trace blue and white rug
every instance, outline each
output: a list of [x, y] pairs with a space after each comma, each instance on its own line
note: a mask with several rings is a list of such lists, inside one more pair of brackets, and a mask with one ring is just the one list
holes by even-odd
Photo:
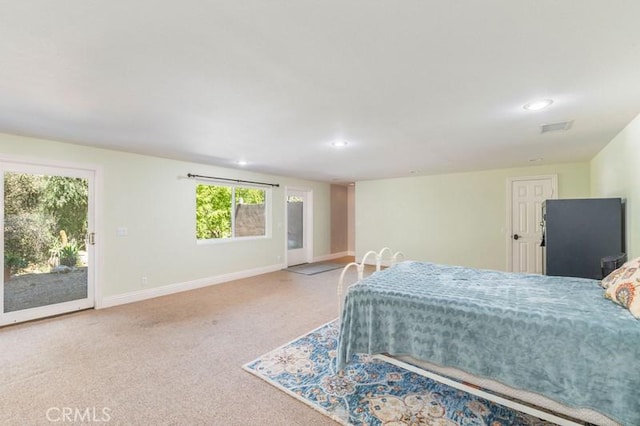
[[352, 361], [343, 371], [336, 371], [335, 361], [338, 333], [338, 326], [335, 320], [243, 366], [243, 368], [342, 424], [349, 425], [380, 425], [391, 426], [410, 425], [414, 426], [431, 425], [445, 426], [470, 425], [504, 426], [519, 425], [539, 426], [552, 424], [440, 383], [392, 364], [363, 355], [356, 355]]

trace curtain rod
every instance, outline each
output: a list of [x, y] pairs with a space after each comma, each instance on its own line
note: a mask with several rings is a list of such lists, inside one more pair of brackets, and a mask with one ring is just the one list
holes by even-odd
[[226, 178], [200, 175], [188, 173], [186, 177], [193, 178], [198, 178], [209, 179], [213, 180], [224, 181], [240, 183], [245, 183], [252, 184], [269, 186], [274, 187], [278, 187], [281, 185], [277, 184], [269, 183], [254, 181], [235, 179]]

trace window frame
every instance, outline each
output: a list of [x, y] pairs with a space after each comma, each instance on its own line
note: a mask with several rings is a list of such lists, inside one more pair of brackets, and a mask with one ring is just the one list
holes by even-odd
[[[198, 239], [196, 231], [196, 243], [200, 245], [221, 244], [233, 242], [259, 240], [268, 239], [272, 238], [271, 216], [272, 204], [272, 188], [259, 185], [225, 183], [213, 181], [197, 180], [194, 189], [195, 198], [194, 199], [194, 213], [193, 217], [197, 220], [197, 185], [203, 185], [214, 186], [231, 188], [231, 227], [232, 237], [218, 238]], [[248, 236], [235, 236], [236, 188], [249, 189], [259, 189], [264, 191], [265, 195], [264, 210], [265, 208], [265, 231], [264, 235]]]

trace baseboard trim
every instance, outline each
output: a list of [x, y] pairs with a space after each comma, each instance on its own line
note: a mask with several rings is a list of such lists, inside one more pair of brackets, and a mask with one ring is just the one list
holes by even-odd
[[251, 269], [237, 272], [202, 278], [185, 282], [166, 285], [164, 286], [140, 290], [112, 296], [108, 296], [96, 301], [96, 309], [106, 308], [150, 299], [205, 287], [239, 279], [248, 278], [254, 276], [277, 271], [287, 267], [283, 264], [277, 264], [264, 267]]

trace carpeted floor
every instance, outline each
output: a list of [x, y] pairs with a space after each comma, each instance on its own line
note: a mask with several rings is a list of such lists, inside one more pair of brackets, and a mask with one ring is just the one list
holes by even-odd
[[356, 355], [343, 371], [338, 371], [335, 362], [339, 325], [333, 321], [244, 365], [245, 369], [304, 403], [345, 425], [357, 425], [378, 426], [391, 424], [457, 426], [465, 425], [520, 426], [548, 426], [552, 424], [440, 383], [392, 364], [363, 355]]
[[64, 412], [104, 419], [107, 413], [110, 425], [335, 425], [332, 420], [242, 370], [241, 365], [337, 316], [336, 287], [341, 270], [309, 276], [281, 271], [137, 303], [101, 310], [91, 310], [44, 320], [0, 328], [0, 425], [36, 425], [69, 424], [60, 421]]

